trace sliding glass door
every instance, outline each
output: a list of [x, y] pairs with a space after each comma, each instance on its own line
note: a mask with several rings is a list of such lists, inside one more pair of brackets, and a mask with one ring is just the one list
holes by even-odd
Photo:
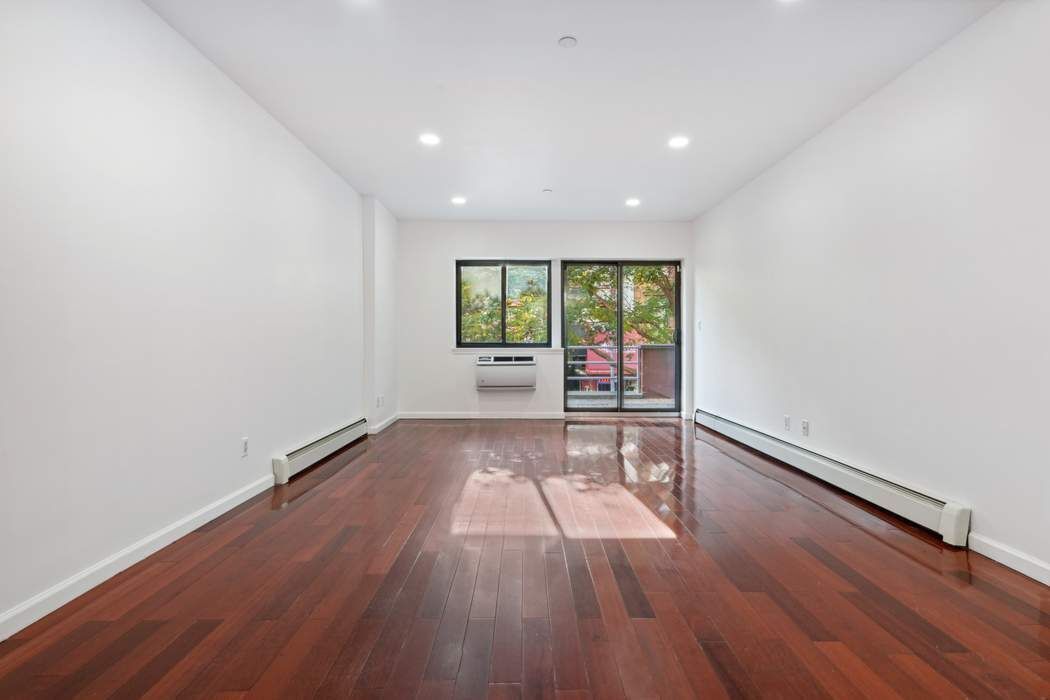
[[566, 408], [572, 410], [616, 410], [619, 405], [620, 370], [619, 317], [619, 268], [617, 264], [597, 263], [564, 263], [562, 272], [563, 290], [563, 342], [566, 360], [565, 377], [565, 392]]
[[632, 263], [621, 265], [623, 348], [623, 386], [622, 407], [626, 410], [678, 410], [678, 281], [678, 264], [646, 264]]
[[565, 350], [565, 409], [570, 411], [680, 411], [679, 264], [674, 262], [602, 262], [564, 262], [562, 266], [563, 343]]

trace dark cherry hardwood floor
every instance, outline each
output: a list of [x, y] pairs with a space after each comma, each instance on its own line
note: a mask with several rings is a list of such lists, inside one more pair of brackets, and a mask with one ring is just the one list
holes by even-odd
[[196, 531], [0, 644], [0, 698], [35, 697], [558, 697], [562, 698], [771, 697], [1046, 697], [1050, 691], [1050, 590], [975, 554], [940, 546], [933, 537], [685, 421], [605, 420], [601, 421], [404, 421]]

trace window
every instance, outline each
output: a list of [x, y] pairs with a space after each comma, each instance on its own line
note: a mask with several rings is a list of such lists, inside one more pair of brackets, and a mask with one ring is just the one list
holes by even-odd
[[526, 346], [551, 347], [550, 261], [479, 261], [471, 260], [456, 262], [457, 347]]

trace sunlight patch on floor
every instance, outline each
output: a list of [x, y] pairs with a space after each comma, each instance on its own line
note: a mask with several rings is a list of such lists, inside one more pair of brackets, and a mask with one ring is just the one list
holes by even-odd
[[505, 469], [478, 469], [469, 476], [454, 507], [450, 526], [452, 534], [480, 536], [563, 536], [574, 539], [675, 539], [674, 533], [619, 482], [610, 483], [584, 474], [570, 474], [542, 477], [537, 481]]
[[559, 531], [538, 490], [530, 479], [506, 469], [480, 469], [473, 472], [467, 480], [453, 510], [451, 525], [451, 534], [519, 536], [559, 536]]

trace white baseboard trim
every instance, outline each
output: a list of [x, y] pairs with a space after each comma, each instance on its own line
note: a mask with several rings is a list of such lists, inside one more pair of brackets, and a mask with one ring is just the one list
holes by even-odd
[[560, 347], [552, 348], [524, 348], [526, 347], [513, 348], [501, 347], [500, 346], [488, 348], [481, 347], [471, 348], [452, 348], [451, 353], [455, 355], [474, 355], [509, 354], [550, 355], [564, 355], [564, 349]]
[[401, 418], [401, 414], [394, 414], [385, 420], [374, 425], [369, 423], [368, 435], [374, 435], [379, 433], [396, 422]]
[[695, 422], [744, 444], [913, 522], [941, 534], [946, 543], [966, 547], [970, 521], [970, 507], [920, 492], [872, 473], [841, 462], [701, 409], [695, 409]]
[[678, 418], [679, 414], [672, 411], [666, 412], [583, 412], [579, 411], [567, 412], [510, 412], [499, 411], [495, 412], [405, 412], [398, 414], [397, 419], [430, 419], [434, 420], [497, 419], [553, 420], [562, 419], [603, 418], [607, 419], [622, 418]]
[[603, 419], [653, 419], [680, 418], [679, 414], [672, 411], [667, 412], [649, 411], [638, 411], [634, 412], [628, 411], [619, 412], [583, 411], [573, 411], [563, 414], [566, 419], [598, 418]]
[[398, 415], [403, 419], [536, 419], [540, 420], [561, 419], [567, 417], [564, 411], [552, 412], [513, 412], [495, 411], [493, 412], [403, 412]]
[[969, 536], [969, 546], [974, 551], [998, 562], [1027, 576], [1046, 585], [1050, 586], [1050, 563], [1041, 560], [1017, 549], [972, 531]]
[[87, 591], [199, 527], [274, 485], [273, 475], [267, 475], [150, 534], [116, 553], [90, 566], [0, 614], [0, 641], [4, 640]]

